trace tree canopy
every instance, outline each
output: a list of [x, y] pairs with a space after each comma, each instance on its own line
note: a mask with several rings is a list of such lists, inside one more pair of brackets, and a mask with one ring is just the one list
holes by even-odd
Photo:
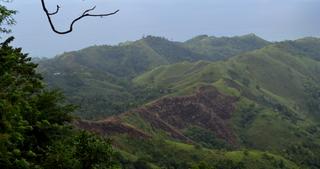
[[[113, 151], [109, 140], [86, 132], [74, 129], [70, 124], [73, 119], [70, 113], [74, 110], [75, 106], [64, 103], [63, 95], [58, 91], [50, 90], [46, 88], [41, 76], [36, 70], [37, 64], [33, 63], [28, 55], [21, 52], [22, 48], [14, 48], [9, 44], [15, 39], [11, 37], [2, 42], [0, 46], [0, 168], [13, 169], [38, 169], [51, 168], [70, 169], [75, 168], [80, 169], [117, 168], [118, 165], [113, 161]], [[10, 33], [9, 26], [15, 23], [12, 16], [17, 12], [0, 5], [0, 19], [1, 33]]]

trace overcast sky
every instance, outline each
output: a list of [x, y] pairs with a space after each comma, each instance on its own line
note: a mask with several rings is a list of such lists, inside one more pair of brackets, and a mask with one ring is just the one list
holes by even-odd
[[116, 44], [123, 41], [140, 39], [143, 35], [152, 35], [165, 37], [171, 40], [183, 41], [201, 34], [207, 34], [213, 36], [230, 36], [254, 33], [261, 37], [271, 41], [275, 41], [291, 39], [295, 39], [307, 36], [320, 36], [320, 0], [48, 0], [48, 8], [54, 11], [57, 3], [62, 7], [59, 14], [53, 18], [58, 28], [62, 30], [66, 29], [73, 18], [79, 16], [84, 10], [97, 4], [96, 13], [107, 12], [111, 12], [117, 9], [121, 10], [118, 14], [110, 17], [102, 18], [86, 18], [82, 20], [75, 25], [75, 30], [71, 34], [62, 36], [53, 33], [50, 28], [45, 16], [41, 9], [40, 0], [14, 0], [12, 4], [6, 4], [11, 8], [17, 9], [20, 12], [16, 15], [17, 25], [13, 27], [13, 34], [16, 38], [15, 45], [21, 47], [32, 56], [41, 57], [51, 57], [66, 51], [77, 50], [91, 45], [110, 44]]

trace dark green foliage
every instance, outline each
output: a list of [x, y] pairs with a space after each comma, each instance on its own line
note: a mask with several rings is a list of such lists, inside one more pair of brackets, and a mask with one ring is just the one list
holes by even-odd
[[296, 163], [300, 164], [300, 166], [306, 167], [310, 169], [316, 169], [320, 168], [320, 148], [319, 144], [314, 143], [310, 142], [305, 142], [305, 143], [293, 145], [290, 146], [283, 152], [285, 157], [291, 160], [296, 162]]
[[249, 127], [255, 119], [257, 115], [261, 110], [258, 109], [255, 104], [250, 104], [250, 105], [243, 107], [241, 107], [240, 111], [241, 117], [239, 121], [239, 125], [243, 128]]
[[20, 48], [14, 48], [8, 45], [14, 38], [10, 38], [2, 44], [0, 51], [0, 168], [13, 169], [29, 169], [55, 168], [58, 163], [57, 168], [61, 168], [69, 169], [74, 167], [87, 169], [100, 168], [112, 168], [116, 167], [112, 160], [113, 155], [110, 142], [88, 133], [84, 132], [77, 134], [77, 131], [72, 130], [68, 124], [72, 119], [70, 112], [74, 110], [74, 106], [63, 103], [62, 94], [56, 91], [49, 91], [44, 87], [41, 76], [34, 69], [38, 66], [31, 62], [29, 57], [25, 54], [22, 54]]
[[309, 111], [312, 112], [319, 117], [320, 117], [320, 86], [316, 84], [309, 82], [308, 81], [305, 85], [305, 91], [308, 95], [310, 97], [306, 100], [308, 107]]
[[120, 89], [104, 88], [87, 88], [82, 90], [78, 92], [64, 92], [69, 96], [66, 100], [75, 105], [78, 105], [78, 109], [75, 111], [75, 115], [77, 115], [83, 118], [90, 119], [100, 119], [112, 115], [127, 111], [130, 109], [135, 108], [151, 100], [159, 97], [163, 95], [160, 90], [155, 88], [150, 88], [136, 87], [130, 83], [124, 86]]
[[74, 157], [78, 159], [79, 159], [81, 165], [80, 169], [97, 168], [112, 168], [114, 167], [114, 163], [112, 160], [112, 149], [110, 143], [110, 142], [111, 141], [98, 139], [98, 138], [85, 132], [81, 132], [80, 135], [75, 138], [75, 144], [76, 146], [75, 153]]
[[60, 169], [109, 169], [118, 168], [118, 164], [114, 158], [114, 153], [111, 146], [110, 140], [104, 139], [92, 134], [83, 131], [81, 132], [77, 132], [70, 137], [70, 136], [65, 139], [56, 142], [50, 146], [48, 152], [43, 160], [44, 162], [44, 168], [51, 168], [53, 165]]
[[133, 163], [135, 169], [151, 169], [150, 165], [146, 161], [142, 159], [139, 159]]
[[3, 161], [0, 165], [6, 168], [24, 168], [35, 167], [36, 163], [40, 160], [39, 158], [44, 155], [48, 145], [52, 143], [56, 139], [65, 131], [65, 123], [71, 120], [69, 113], [73, 109], [72, 106], [61, 104], [61, 95], [56, 92], [46, 91], [42, 85], [41, 76], [35, 72], [36, 65], [30, 62], [30, 58], [26, 55], [21, 53], [21, 48], [16, 49], [9, 46], [9, 44], [14, 38], [10, 38], [4, 42], [0, 49], [0, 113], [1, 117], [0, 142], [1, 152], [0, 157]]

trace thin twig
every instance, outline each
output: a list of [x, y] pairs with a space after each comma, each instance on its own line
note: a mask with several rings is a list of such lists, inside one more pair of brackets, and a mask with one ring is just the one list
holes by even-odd
[[48, 13], [48, 15], [54, 15], [58, 13], [60, 8], [60, 7], [61, 6], [57, 5], [56, 11], [52, 13]]

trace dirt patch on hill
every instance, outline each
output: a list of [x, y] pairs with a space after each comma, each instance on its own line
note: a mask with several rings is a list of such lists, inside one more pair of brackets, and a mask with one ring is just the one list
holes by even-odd
[[183, 140], [189, 140], [180, 131], [191, 126], [198, 126], [204, 128], [213, 132], [213, 134], [231, 144], [236, 144], [236, 137], [229, 123], [232, 113], [235, 109], [234, 103], [236, 102], [237, 98], [225, 95], [221, 93], [211, 86], [200, 87], [194, 95], [188, 96], [174, 97], [164, 98], [159, 100], [144, 108], [135, 110], [133, 113], [139, 113], [141, 117], [150, 123], [152, 127], [163, 130], [171, 134], [172, 137]]

